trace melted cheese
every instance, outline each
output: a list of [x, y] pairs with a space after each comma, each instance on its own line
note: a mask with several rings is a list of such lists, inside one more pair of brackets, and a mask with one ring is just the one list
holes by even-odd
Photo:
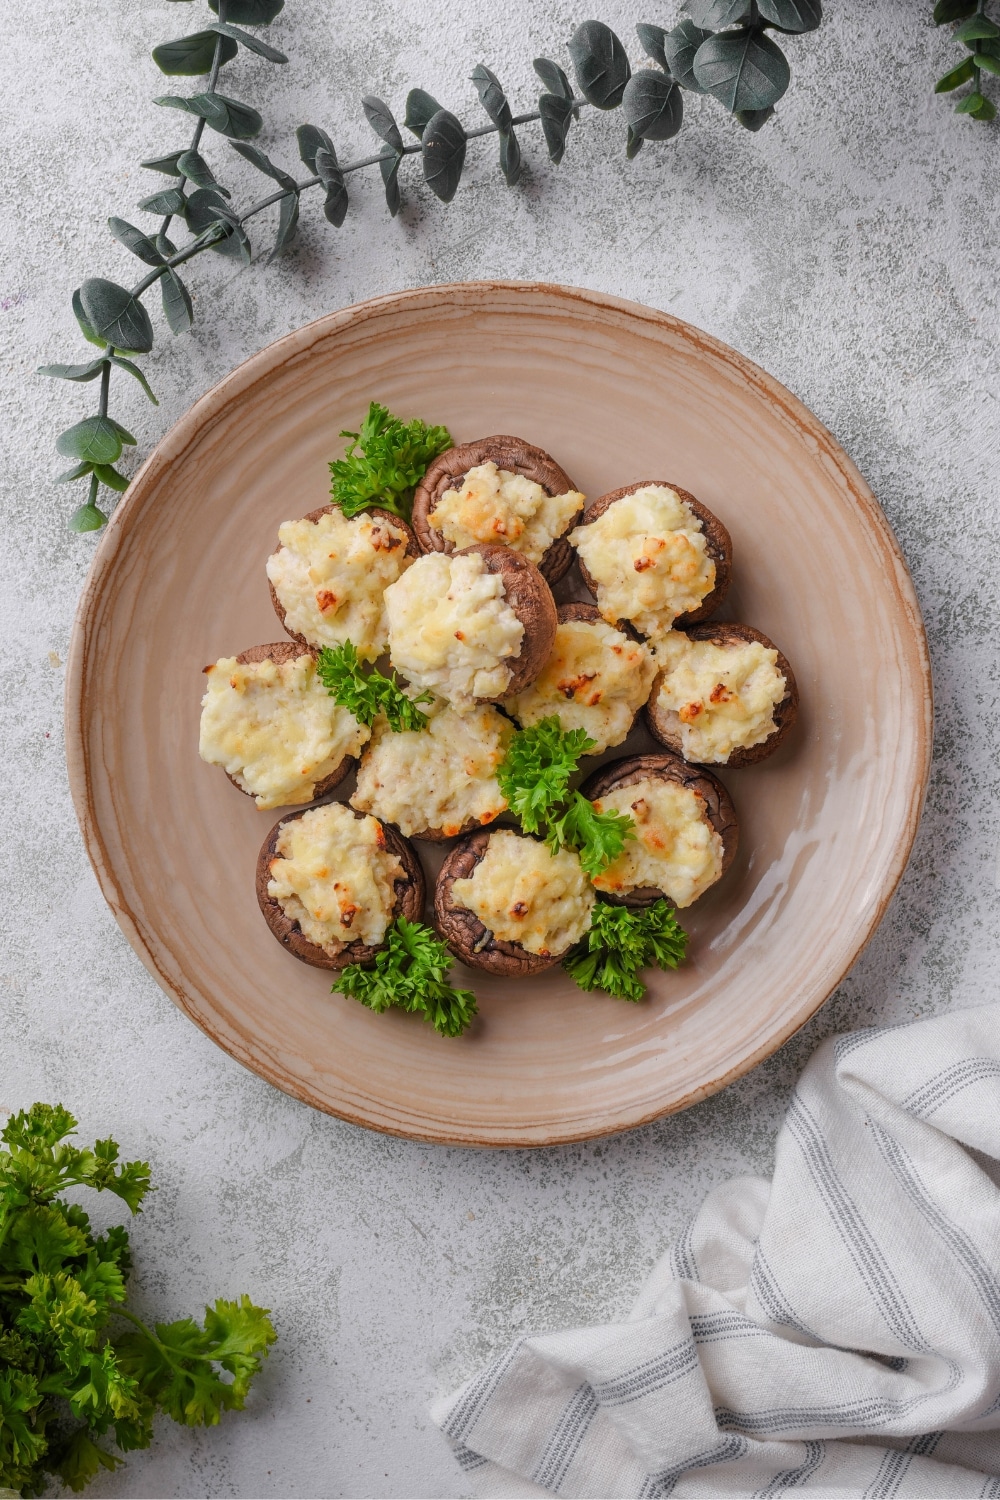
[[585, 496], [573, 490], [553, 497], [539, 484], [518, 473], [498, 468], [495, 462], [488, 461], [467, 471], [460, 490], [450, 489], [444, 492], [427, 521], [458, 549], [481, 543], [507, 545], [537, 564], [555, 539], [560, 536], [582, 508]]
[[500, 698], [513, 675], [505, 660], [519, 656], [525, 628], [507, 602], [502, 577], [488, 572], [482, 555], [450, 556], [436, 553], [423, 556], [385, 592], [391, 664], [416, 687], [429, 690], [463, 712], [475, 707], [477, 700]]
[[633, 641], [604, 621], [571, 621], [559, 624], [552, 655], [537, 680], [505, 705], [522, 726], [534, 724], [547, 716], [556, 715], [565, 730], [582, 729], [596, 742], [595, 754], [624, 741], [631, 727], [635, 714], [646, 700], [657, 667], [647, 646]]
[[491, 835], [487, 851], [469, 878], [454, 881], [452, 888], [452, 904], [470, 910], [497, 939], [519, 943], [530, 953], [548, 956], [565, 952], [589, 928], [595, 895], [575, 853], [565, 848], [553, 855], [543, 843], [500, 829]]
[[467, 823], [489, 824], [508, 806], [497, 784], [496, 774], [514, 729], [497, 710], [486, 705], [463, 716], [441, 703], [431, 713], [427, 729], [393, 733], [381, 717], [374, 724], [371, 742], [362, 760], [351, 805], [397, 825], [408, 837], [431, 829], [453, 837]]
[[316, 784], [332, 773], [348, 755], [358, 755], [370, 734], [349, 711], [337, 705], [316, 676], [314, 657], [305, 653], [280, 666], [271, 661], [242, 665], [234, 657], [221, 659], [206, 671], [208, 686], [202, 701], [199, 754], [204, 761], [223, 766], [242, 789], [254, 796], [258, 807], [266, 809], [311, 801]]
[[656, 707], [679, 736], [684, 757], [698, 762], [724, 763], [734, 749], [753, 746], [768, 738], [775, 728], [773, 711], [786, 695], [787, 682], [777, 667], [777, 652], [753, 641], [720, 646], [708, 641], [694, 641], [680, 632], [670, 632], [656, 644], [656, 658], [664, 673], [656, 696]]
[[577, 527], [569, 536], [597, 587], [597, 606], [608, 621], [631, 620], [644, 635], [654, 636], [667, 631], [677, 617], [697, 608], [714, 587], [716, 572], [699, 519], [673, 489], [650, 484], [614, 502], [596, 521]]
[[629, 839], [620, 857], [593, 881], [597, 888], [618, 895], [643, 887], [656, 887], [678, 908], [687, 907], [720, 878], [723, 850], [721, 837], [708, 821], [705, 801], [697, 792], [677, 784], [649, 778], [610, 792], [593, 803], [598, 810], [613, 810], [633, 817], [636, 837]]
[[351, 639], [362, 659], [373, 660], [385, 650], [388, 628], [383, 602], [383, 589], [395, 582], [414, 560], [406, 555], [407, 534], [381, 517], [364, 514], [349, 519], [336, 507], [315, 521], [303, 520], [284, 522], [279, 529], [280, 549], [268, 558], [266, 572], [284, 610], [286, 627], [315, 646], [335, 646]]
[[297, 922], [305, 938], [333, 956], [353, 941], [375, 946], [380, 944], [390, 922], [395, 901], [394, 882], [405, 874], [401, 861], [386, 849], [384, 830], [374, 817], [357, 818], [343, 803], [329, 803], [284, 824], [276, 843], [276, 857], [271, 860], [268, 894], [277, 901], [288, 918]]

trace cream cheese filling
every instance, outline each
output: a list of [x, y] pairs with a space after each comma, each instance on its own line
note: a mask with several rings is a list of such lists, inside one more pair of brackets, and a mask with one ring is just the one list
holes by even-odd
[[656, 708], [679, 736], [683, 755], [694, 762], [725, 763], [734, 749], [751, 747], [767, 739], [775, 731], [774, 710], [786, 696], [787, 682], [777, 667], [778, 652], [756, 641], [738, 642], [721, 646], [709, 641], [695, 641], [680, 632], [669, 632], [656, 643], [656, 659], [663, 673], [656, 695]]
[[451, 894], [453, 905], [470, 910], [497, 939], [518, 943], [532, 954], [548, 956], [563, 953], [577, 941], [589, 927], [596, 896], [576, 854], [565, 848], [554, 854], [543, 844], [502, 828], [491, 834], [485, 855], [468, 878], [454, 881]]
[[485, 543], [506, 545], [538, 564], [555, 539], [563, 534], [570, 522], [582, 509], [585, 497], [574, 490], [553, 497], [538, 483], [518, 473], [500, 468], [491, 460], [468, 470], [460, 488], [445, 491], [428, 517], [428, 523], [457, 549]]
[[596, 742], [595, 754], [624, 741], [638, 710], [646, 701], [657, 666], [647, 645], [633, 641], [605, 621], [569, 621], [558, 624], [553, 652], [538, 678], [518, 695], [504, 705], [522, 726], [533, 725], [548, 716], [556, 715], [565, 730], [582, 729]]
[[381, 943], [390, 922], [395, 901], [395, 882], [405, 873], [400, 859], [387, 850], [383, 828], [374, 817], [357, 818], [344, 804], [330, 802], [284, 824], [276, 842], [276, 856], [271, 860], [268, 892], [289, 919], [297, 922], [305, 938], [333, 956], [353, 941], [375, 946]]
[[708, 820], [706, 802], [696, 791], [676, 783], [648, 778], [609, 792], [593, 803], [599, 811], [613, 810], [633, 817], [636, 836], [628, 841], [621, 856], [593, 880], [597, 889], [613, 894], [624, 894], [642, 887], [659, 888], [678, 909], [689, 906], [722, 875], [723, 840]]

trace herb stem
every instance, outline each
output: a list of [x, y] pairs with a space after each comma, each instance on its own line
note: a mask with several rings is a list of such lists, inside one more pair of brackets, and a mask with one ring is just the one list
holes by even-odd
[[[217, 33], [212, 64], [207, 84], [206, 92], [211, 93], [215, 91], [221, 66], [223, 38], [222, 34]], [[197, 151], [207, 122], [204, 117], [200, 117], [195, 126], [189, 148], [191, 152]], [[166, 235], [174, 215], [169, 214], [164, 217], [160, 227], [160, 233]], [[220, 22], [225, 22], [227, 0], [219, 0], [218, 17]], [[180, 173], [179, 190], [183, 190], [185, 182], [189, 180], [185, 173]]]

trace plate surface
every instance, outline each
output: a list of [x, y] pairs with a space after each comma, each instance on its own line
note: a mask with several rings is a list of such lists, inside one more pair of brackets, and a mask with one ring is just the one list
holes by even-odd
[[[136, 477], [102, 540], [79, 607], [69, 672], [67, 714], [70, 781], [86, 844], [106, 898], [138, 955], [185, 1013], [242, 1063], [308, 1104], [376, 1129], [442, 1142], [500, 1146], [542, 1145], [614, 1132], [695, 1103], [745, 1073], [803, 1025], [842, 978], [881, 918], [910, 852], [926, 784], [931, 738], [931, 687], [925, 637], [909, 574], [875, 499], [830, 434], [790, 393], [738, 354], [671, 316], [589, 292], [530, 284], [478, 283], [429, 288], [378, 299], [322, 318], [256, 355], [200, 400], [164, 438]], [[682, 918], [692, 937], [690, 961], [676, 974], [651, 973], [647, 1002], [637, 1006], [578, 991], [560, 969], [524, 982], [456, 971], [480, 996], [481, 1017], [463, 1039], [443, 1040], [416, 1017], [374, 1014], [329, 990], [330, 976], [293, 961], [273, 939], [256, 908], [253, 865], [276, 813], [262, 812], [196, 755], [203, 665], [255, 643], [280, 638], [263, 571], [280, 523], [328, 501], [327, 461], [342, 452], [339, 430], [355, 427], [373, 397], [400, 413], [447, 424], [457, 440], [511, 431], [551, 451], [589, 497], [638, 479], [668, 478], [694, 493], [722, 518], [734, 536], [734, 586], [721, 615], [761, 627], [790, 656], [802, 693], [800, 724], [785, 747], [761, 766], [723, 774], [741, 821], [741, 852], [727, 877]]]

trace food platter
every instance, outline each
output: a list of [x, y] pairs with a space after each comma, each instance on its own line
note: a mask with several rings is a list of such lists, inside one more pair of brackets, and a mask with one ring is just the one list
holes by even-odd
[[[206, 1033], [246, 1066], [304, 1102], [370, 1128], [438, 1142], [485, 1146], [538, 1146], [608, 1134], [696, 1103], [748, 1071], [800, 1028], [841, 980], [880, 921], [912, 848], [927, 778], [931, 743], [931, 686], [924, 630], [907, 568], [873, 495], [831, 435], [788, 391], [734, 351], [671, 316], [595, 293], [554, 286], [492, 282], [433, 287], [383, 297], [321, 318], [249, 359], [193, 406], [147, 459], [102, 539], [77, 612], [66, 699], [70, 782], [86, 846], [106, 898], [133, 947], [167, 993]], [[793, 661], [801, 697], [797, 730], [766, 763], [721, 774], [740, 816], [741, 850], [725, 878], [685, 915], [691, 958], [677, 973], [650, 972], [648, 998], [639, 1006], [580, 991], [560, 969], [516, 981], [456, 967], [457, 982], [476, 989], [481, 1014], [466, 1036], [445, 1039], [404, 1013], [373, 1014], [330, 989], [330, 975], [291, 961], [261, 922], [253, 881], [258, 848], [274, 820], [197, 756], [202, 666], [276, 635], [264, 567], [280, 522], [327, 503], [328, 463], [371, 399], [448, 426], [460, 443], [488, 432], [515, 432], [557, 456], [589, 497], [656, 473], [696, 493], [733, 533], [734, 581], [720, 618], [747, 621], [781, 643]], [[641, 727], [614, 756], [654, 748]], [[432, 873], [444, 852], [421, 846]]]

